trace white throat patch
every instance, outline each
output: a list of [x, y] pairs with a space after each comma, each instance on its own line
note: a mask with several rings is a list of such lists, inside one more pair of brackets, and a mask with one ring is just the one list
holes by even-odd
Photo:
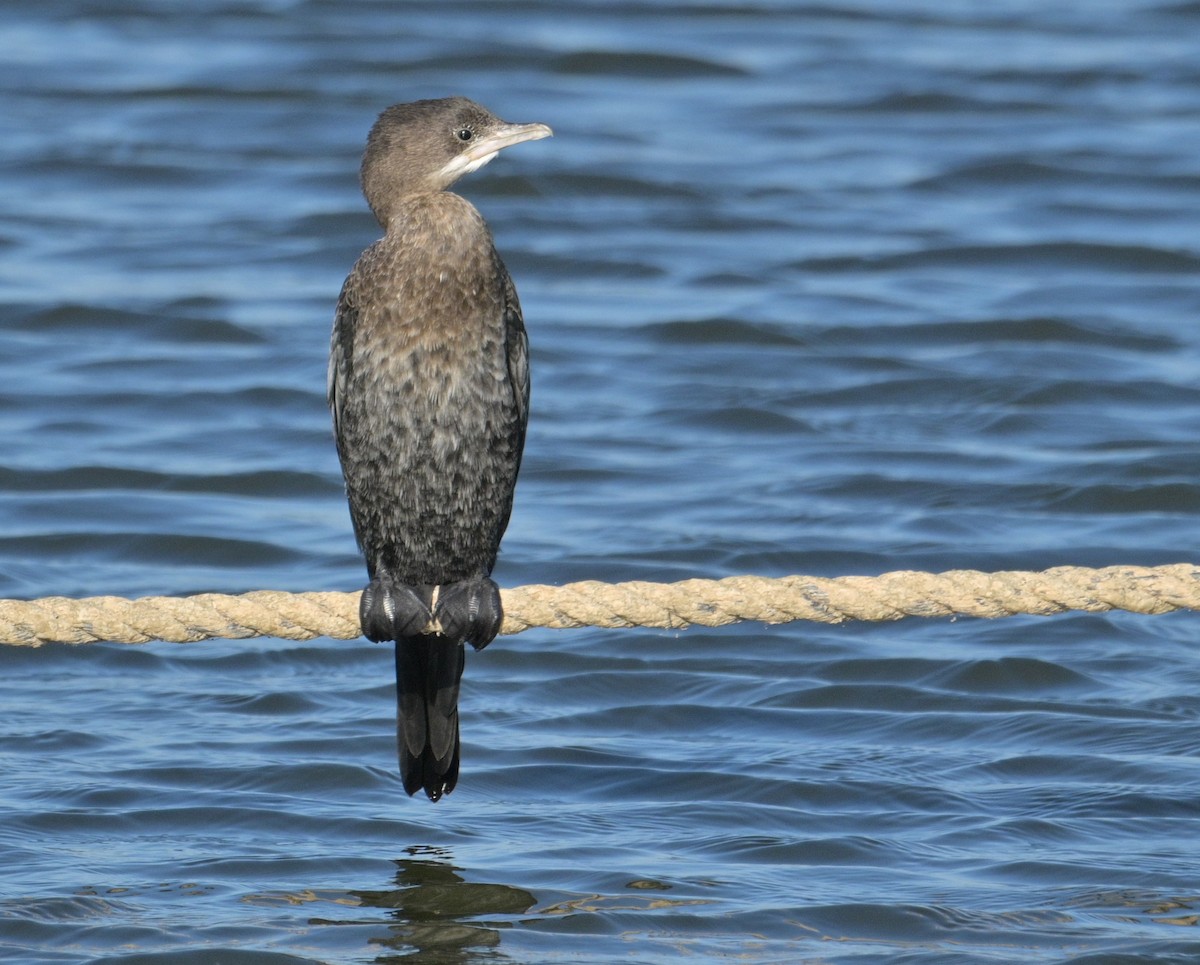
[[473, 160], [467, 160], [465, 155], [457, 156], [447, 163], [439, 173], [440, 178], [456, 179], [477, 170], [489, 162], [497, 155], [498, 151], [494, 151]]

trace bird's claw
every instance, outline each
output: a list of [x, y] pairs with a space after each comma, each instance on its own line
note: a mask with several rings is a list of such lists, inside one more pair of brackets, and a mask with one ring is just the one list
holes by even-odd
[[432, 619], [429, 606], [411, 586], [397, 583], [386, 577], [377, 577], [364, 589], [360, 601], [360, 621], [363, 634], [373, 642], [389, 641], [421, 634], [427, 629]]
[[433, 613], [445, 636], [468, 642], [477, 650], [482, 649], [493, 640], [500, 630], [503, 620], [503, 613], [498, 585], [488, 577], [440, 586]]

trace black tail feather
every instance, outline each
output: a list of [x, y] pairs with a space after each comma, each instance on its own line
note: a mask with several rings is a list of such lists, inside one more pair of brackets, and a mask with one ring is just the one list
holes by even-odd
[[453, 790], [458, 777], [460, 758], [458, 706], [459, 687], [465, 661], [463, 642], [440, 635], [428, 634], [403, 637], [396, 640], [397, 722], [399, 765], [404, 788], [410, 796], [422, 788], [433, 802]]

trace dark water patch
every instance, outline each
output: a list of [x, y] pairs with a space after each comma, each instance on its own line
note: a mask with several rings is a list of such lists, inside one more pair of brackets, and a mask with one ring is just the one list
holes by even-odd
[[1003, 657], [995, 660], [981, 660], [947, 667], [926, 677], [925, 682], [935, 687], [978, 694], [1005, 693], [1015, 694], [1077, 691], [1095, 687], [1095, 681], [1064, 666], [1042, 660], [1019, 657]]
[[1137, 949], [1130, 948], [1118, 953], [1084, 953], [1072, 958], [1073, 965], [1189, 965], [1199, 950], [1193, 941], [1139, 941]]
[[740, 549], [731, 549], [719, 558], [725, 576], [754, 572], [775, 576], [780, 576], [798, 573], [826, 576], [842, 575], [846, 573], [862, 573], [878, 568], [878, 557], [864, 551], [857, 552], [848, 549], [822, 545], [814, 538], [812, 546], [792, 550], [782, 549], [776, 544], [765, 543], [760, 546], [747, 546], [743, 543]]
[[1123, 381], [1100, 383], [1072, 379], [1037, 385], [1021, 393], [1013, 402], [1024, 407], [1086, 406], [1102, 411], [1105, 406], [1125, 405], [1155, 409], [1170, 413], [1175, 406], [1187, 406], [1191, 401], [1200, 397], [1200, 388], [1144, 379], [1130, 379]]
[[762, 324], [734, 318], [703, 318], [705, 319], [671, 321], [644, 326], [641, 330], [653, 340], [669, 344], [702, 345], [803, 346], [806, 342], [800, 336], [777, 325]]
[[[1126, 882], [1132, 887], [1144, 887], [1145, 883], [1136, 869], [1131, 872], [1123, 867], [1119, 855], [1110, 856], [1103, 852], [1090, 854], [1077, 860], [1065, 860], [1052, 854], [1043, 859], [1021, 859], [997, 863], [987, 869], [989, 875], [1001, 880], [1017, 881], [1025, 880], [1025, 887], [1051, 888], [1059, 894], [1069, 889], [1087, 887], [1094, 889], [1111, 888], [1116, 881]], [[1115, 960], [1123, 965], [1125, 961], [1123, 957]]]
[[906, 323], [866, 328], [839, 326], [805, 328], [804, 333], [814, 346], [851, 344], [860, 345], [938, 345], [957, 344], [987, 346], [1014, 344], [1032, 344], [1040, 349], [1046, 345], [1060, 345], [1149, 352], [1175, 350], [1181, 347], [1178, 340], [1170, 335], [1141, 331], [1131, 327], [1118, 327], [1102, 321], [1056, 316], [1033, 316], [971, 319], [947, 319], [935, 322]]
[[[923, 114], [953, 114], [964, 113], [974, 115], [996, 112], [1023, 114], [1037, 114], [1055, 111], [1054, 107], [1043, 102], [971, 97], [955, 94], [931, 91], [922, 92], [891, 93], [868, 101], [837, 105], [836, 109], [840, 111], [848, 110], [865, 113], [900, 114], [914, 113]], [[832, 105], [825, 105], [825, 109], [831, 109]]]
[[[117, 833], [130, 839], [140, 836], [152, 839], [165, 833], [196, 836], [191, 845], [201, 847], [210, 855], [213, 844], [219, 845], [223, 835], [249, 834], [253, 837], [271, 833], [271, 829], [277, 827], [281, 816], [281, 802], [277, 800], [259, 801], [252, 796], [246, 800], [247, 806], [223, 804], [201, 805], [188, 802], [186, 797], [176, 800], [174, 806], [112, 811], [72, 808], [24, 816], [15, 824], [29, 833], [59, 833], [70, 839]], [[331, 821], [339, 822], [343, 833], [362, 842], [373, 840], [393, 846], [396, 841], [427, 839], [422, 825], [397, 818], [379, 818], [358, 814], [305, 816], [298, 807], [284, 809], [288, 817], [289, 833], [299, 837], [329, 831]], [[147, 860], [157, 860], [157, 855], [145, 855]], [[400, 799], [401, 790], [397, 788], [396, 800]]]
[[1172, 17], [1190, 18], [1191, 17], [1200, 17], [1200, 2], [1182, 2], [1178, 3], [1164, 4], [1155, 8], [1155, 13], [1161, 15]]
[[151, 314], [98, 305], [78, 304], [61, 304], [48, 308], [40, 308], [20, 316], [19, 327], [29, 332], [74, 333], [81, 329], [112, 333], [141, 331], [158, 326], [162, 321]]
[[[379, 788], [381, 784], [394, 784], [396, 779], [390, 776], [382, 782], [380, 772], [362, 765], [315, 757], [307, 762], [281, 764], [267, 769], [238, 766], [195, 768], [165, 767], [127, 769], [113, 773], [112, 779], [129, 785], [143, 799], [157, 797], [165, 807], [178, 800], [179, 791], [205, 796], [218, 795], [222, 792], [235, 792], [292, 797], [336, 792], [365, 793]], [[115, 806], [78, 798], [74, 801], [81, 806]], [[223, 748], [214, 742], [214, 749], [219, 754]]]
[[[553, 209], [555, 198], [559, 198], [569, 192], [569, 185], [572, 181], [578, 187], [578, 178], [562, 177], [563, 191], [558, 191], [549, 183], [553, 175], [539, 174], [535, 176], [518, 176], [498, 177], [477, 192], [472, 192], [472, 197], [485, 198], [502, 198], [522, 203], [520, 215], [514, 210], [512, 223], [527, 224], [534, 229], [547, 224], [546, 219], [533, 208], [534, 204], [545, 209]], [[646, 184], [639, 187], [646, 193]], [[650, 191], [645, 196], [651, 196], [656, 192]], [[593, 194], [600, 192], [593, 190]]]
[[54, 470], [14, 469], [0, 467], [0, 492], [138, 492], [142, 491], [212, 493], [245, 496], [311, 496], [322, 493], [341, 491], [337, 481], [323, 474], [276, 471], [262, 471], [216, 475], [182, 475], [114, 466], [96, 465]]
[[179, 319], [171, 322], [157, 333], [159, 338], [189, 344], [232, 344], [255, 345], [263, 344], [266, 340], [262, 335], [237, 325], [220, 320]]
[[144, 563], [205, 565], [218, 567], [235, 565], [271, 567], [295, 558], [295, 552], [280, 545], [261, 541], [183, 533], [158, 533], [127, 531], [102, 532], [44, 533], [33, 536], [0, 538], [0, 553], [42, 558], [61, 558], [65, 553], [76, 559], [137, 559]]
[[1200, 512], [1200, 485], [1174, 483], [1151, 486], [1103, 485], [1074, 488], [1052, 503], [1058, 509], [1069, 512], [1093, 514], [1137, 514], [1154, 513], [1191, 515]]
[[221, 319], [188, 317], [166, 317], [148, 312], [137, 312], [100, 305], [62, 304], [54, 307], [19, 313], [13, 329], [41, 335], [70, 335], [76, 338], [90, 334], [134, 338], [152, 338], [156, 341], [195, 344], [209, 343], [256, 345], [265, 342], [261, 335], [246, 328]]
[[[999, 749], [1023, 748], [1039, 750], [1054, 746], [1060, 753], [1107, 753], [1123, 757], [1186, 755], [1186, 733], [1192, 726], [1191, 719], [1135, 705], [1126, 706], [1077, 699], [1071, 702], [1043, 702], [1040, 707], [1027, 707], [1025, 713], [1009, 715], [995, 714], [987, 722], [989, 740]], [[1001, 702], [992, 702], [993, 709], [1001, 707]]]
[[274, 692], [267, 694], [230, 694], [214, 695], [210, 699], [227, 711], [250, 716], [289, 717], [314, 710], [319, 704], [306, 695], [293, 692]]
[[586, 485], [600, 488], [606, 484], [619, 484], [627, 480], [627, 471], [623, 470], [584, 466], [573, 467], [551, 464], [543, 466], [534, 464], [527, 469], [523, 465], [522, 472], [546, 481], [568, 485]]
[[731, 287], [746, 287], [755, 288], [761, 286], [761, 279], [758, 274], [750, 272], [741, 273], [726, 271], [701, 274], [695, 277], [694, 281], [695, 285], [725, 289]]
[[[151, 0], [48, 0], [39, 9], [43, 13], [52, 17], [101, 21], [109, 19], [127, 20], [131, 26], [137, 25], [148, 27], [152, 25], [154, 15], [159, 12]], [[195, 17], [185, 17], [182, 22], [186, 24], [197, 23], [204, 15], [249, 15], [258, 9], [241, 0], [203, 0], [192, 7]]]
[[0, 919], [43, 924], [81, 923], [107, 919], [114, 917], [134, 915], [140, 910], [135, 903], [118, 896], [73, 895], [69, 896], [38, 898], [16, 898], [0, 902]]
[[13, 753], [68, 753], [99, 749], [107, 744], [108, 739], [85, 731], [62, 729], [23, 734], [15, 733], [6, 734], [4, 740], [6, 747]]
[[588, 75], [649, 78], [662, 80], [671, 79], [720, 78], [743, 77], [747, 72], [727, 62], [679, 55], [628, 51], [618, 52], [599, 50], [586, 50], [558, 56], [551, 61], [551, 68], [558, 73]]
[[[120, 384], [107, 391], [79, 391], [76, 397], [82, 408], [101, 406], [111, 412], [139, 413], [148, 416], [153, 412], [161, 419], [178, 418], [188, 424], [190, 430], [229, 446], [259, 438], [251, 433], [228, 434], [218, 437], [213, 434], [216, 418], [220, 413], [241, 411], [248, 403], [259, 413], [290, 411], [325, 415], [320, 409], [323, 382], [302, 390], [261, 383], [262, 373], [254, 367], [233, 367], [227, 370], [226, 384], [211, 391], [179, 391], [163, 396], [161, 386], [138, 382]], [[121, 360], [108, 363], [115, 371], [128, 362]], [[153, 420], [146, 418], [144, 424], [154, 426]], [[79, 369], [88, 369], [91, 363], [84, 363]], [[126, 424], [143, 421], [135, 417]], [[198, 428], [195, 421], [201, 419]]]
[[1001, 914], [969, 911], [943, 903], [928, 905], [883, 905], [854, 902], [841, 904], [808, 904], [798, 910], [800, 923], [828, 940], [861, 942], [868, 947], [882, 940], [884, 935], [904, 935], [906, 944], [917, 944], [937, 950], [943, 941], [958, 949], [957, 954], [988, 952], [1011, 954], [1011, 939], [1018, 930], [1030, 941], [1043, 929], [1044, 938], [1051, 938], [1061, 931], [1061, 921], [1056, 915], [1034, 912]]
[[[91, 959], [88, 965], [255, 965], [326, 965], [321, 960], [282, 953], [249, 949], [235, 945], [223, 946], [219, 944], [211, 944], [202, 949], [189, 950], [183, 949], [162, 953], [132, 953]], [[145, 937], [159, 937], [154, 935]]]
[[[447, 72], [451, 74], [482, 71], [485, 77], [488, 73], [521, 68], [535, 67], [540, 70], [550, 71], [553, 56], [537, 45], [500, 43], [478, 51], [460, 51], [449, 53], [426, 54], [408, 61], [397, 62], [394, 58], [385, 57], [381, 60], [366, 64], [368, 70], [373, 69], [389, 74], [407, 74], [426, 77], [431, 72]], [[328, 69], [337, 70], [337, 63], [329, 63]]]
[[[232, 78], [222, 83], [218, 77], [210, 83], [185, 84], [137, 85], [120, 89], [117, 93], [121, 96], [133, 98], [140, 102], [150, 103], [159, 100], [175, 103], [201, 102], [214, 100], [225, 106], [241, 101], [263, 104], [277, 103], [287, 105], [305, 102], [310, 95], [305, 91], [282, 89], [276, 86], [253, 87], [239, 84]], [[164, 182], [178, 180], [179, 168], [162, 166], [161, 170]], [[78, 92], [70, 90], [47, 91], [74, 98]], [[195, 177], [193, 168], [187, 168], [189, 179]], [[223, 175], [212, 177], [215, 184]], [[113, 92], [105, 92], [105, 96], [111, 98]], [[121, 166], [114, 166], [117, 172], [121, 171]]]
[[972, 79], [985, 83], [1014, 84], [1044, 91], [1047, 87], [1058, 89], [1083, 89], [1120, 83], [1132, 84], [1145, 80], [1145, 73], [1141, 70], [1122, 66], [1115, 63], [1107, 63], [1100, 69], [1084, 66], [1074, 67], [1068, 64], [1057, 65], [1053, 68], [1045, 68], [1035, 65], [1023, 65], [1017, 68], [982, 69], [971, 74]]
[[708, 429], [745, 432], [767, 435], [799, 431], [803, 431], [804, 424], [791, 417], [766, 410], [739, 406], [708, 409], [701, 413], [692, 410], [686, 411], [663, 410], [657, 417], [667, 424], [674, 422], [686, 424], [693, 423]]
[[[267, 638], [253, 641], [242, 641], [220, 648], [210, 645], [181, 651], [169, 649], [159, 657], [172, 661], [169, 665], [183, 674], [197, 669], [230, 674], [234, 679], [266, 673], [278, 678], [295, 676], [308, 672], [324, 672], [333, 668], [352, 669], [372, 669], [378, 667], [381, 659], [390, 657], [390, 648], [357, 640], [335, 640], [320, 638], [310, 642], [286, 641]], [[325, 688], [321, 693], [327, 700], [334, 692]], [[326, 678], [326, 685], [333, 683]]]
[[1132, 175], [1113, 172], [1105, 172], [1022, 158], [996, 158], [966, 164], [933, 176], [913, 181], [912, 187], [918, 189], [933, 189], [989, 186], [1038, 185], [1059, 185], [1070, 187], [1091, 184], [1098, 186], [1113, 182], [1128, 183]]
[[[810, 391], [783, 397], [779, 402], [796, 407], [800, 411], [849, 405], [860, 410], [877, 413], [888, 407], [896, 407], [915, 412], [923, 411], [949, 413], [956, 406], [964, 412], [969, 408], [975, 418], [988, 407], [1006, 401], [1014, 391], [1011, 381], [999, 378], [976, 378], [966, 385], [963, 380], [940, 374], [919, 376], [908, 375], [881, 379], [868, 377], [855, 379], [853, 384], [843, 388]], [[864, 478], [875, 477], [878, 473], [865, 473]]]
[[911, 269], [934, 267], [949, 268], [1024, 267], [1040, 270], [1052, 268], [1086, 270], [1192, 274], [1200, 270], [1200, 258], [1183, 251], [1128, 245], [1113, 245], [1079, 242], [1049, 242], [1040, 244], [959, 246], [947, 248], [933, 248], [898, 254], [873, 257], [848, 257], [814, 258], [795, 263], [791, 266], [804, 271], [829, 272]]
[[29, 662], [36, 664], [46, 659], [46, 654], [56, 654], [51, 659], [57, 661], [61, 672], [65, 673], [78, 671], [86, 674], [110, 672], [115, 673], [127, 673], [137, 676], [158, 673], [166, 664], [163, 654], [150, 648], [127, 645], [113, 645], [95, 644], [81, 645], [51, 643], [44, 644], [35, 651], [22, 648], [0, 647], [0, 660], [6, 665], [12, 662]]
[[41, 182], [48, 182], [52, 184], [73, 183], [95, 187], [105, 186], [122, 188], [159, 186], [202, 188], [219, 185], [226, 174], [201, 167], [130, 161], [112, 162], [99, 161], [93, 158], [39, 157], [32, 163], [15, 165], [18, 173]]
[[523, 252], [505, 258], [511, 272], [520, 269], [527, 272], [544, 274], [552, 276], [561, 275], [576, 278], [613, 279], [651, 279], [665, 274], [664, 269], [656, 265], [630, 259], [600, 258], [586, 258], [578, 254], [562, 256], [545, 252]]
[[[997, 693], [997, 688], [965, 691], [961, 694], [861, 681], [854, 684], [832, 684], [807, 688], [778, 695], [761, 702], [762, 707], [798, 709], [827, 709], [834, 708], [879, 714], [896, 713], [948, 714], [959, 713], [977, 715], [1028, 712], [1066, 713], [1072, 710], [1083, 711], [1082, 707], [1018, 696], [1006, 698]], [[1126, 716], [1119, 712], [1109, 712], [1114, 717]], [[1025, 692], [1017, 689], [1017, 695]]]
[[625, 176], [608, 171], [601, 171], [594, 168], [584, 168], [573, 172], [551, 173], [542, 174], [538, 179], [539, 193], [551, 199], [573, 194], [591, 197], [615, 197], [637, 199], [674, 200], [692, 202], [699, 201], [707, 197], [702, 189], [685, 184], [646, 177], [642, 172]]
[[831, 839], [827, 838], [798, 841], [789, 838], [755, 835], [733, 837], [708, 845], [724, 860], [753, 863], [760, 862], [769, 865], [870, 865], [891, 855], [892, 847], [886, 842], [858, 836]]
[[305, 215], [292, 221], [287, 229], [290, 235], [306, 239], [319, 238], [323, 245], [331, 246], [330, 239], [336, 238], [359, 246], [346, 264], [348, 269], [364, 245], [379, 234], [378, 226], [372, 215], [366, 212], [338, 210]]
[[982, 765], [971, 772], [1009, 783], [1049, 783], [1059, 785], [1066, 783], [1105, 785], [1111, 787], [1142, 785], [1151, 786], [1161, 783], [1164, 775], [1162, 767], [1133, 761], [1123, 761], [1110, 755], [1071, 754], [1067, 755], [1031, 753], [1007, 758]]
[[[791, 487], [792, 491], [810, 498], [820, 496], [835, 497], [847, 504], [886, 503], [911, 507], [924, 506], [932, 508], [955, 505], [961, 508], [968, 500], [979, 506], [993, 505], [996, 496], [1003, 494], [1009, 502], [1038, 503], [1058, 491], [1048, 486], [1027, 487], [1022, 491], [1016, 487], [1004, 487], [1003, 491], [982, 489], [976, 485], [959, 485], [933, 477], [909, 473], [898, 469], [887, 475], [875, 473], [851, 474], [830, 471], [796, 480]], [[895, 458], [896, 453], [880, 452], [880, 458]]]

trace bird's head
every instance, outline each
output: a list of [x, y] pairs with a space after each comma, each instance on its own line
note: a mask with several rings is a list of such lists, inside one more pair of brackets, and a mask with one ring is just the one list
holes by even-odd
[[514, 124], [503, 121], [478, 104], [463, 96], [398, 104], [384, 109], [371, 129], [362, 162], [361, 179], [364, 195], [380, 223], [385, 226], [395, 205], [406, 198], [445, 190], [461, 177], [487, 163], [502, 149], [522, 142], [552, 136], [551, 128], [543, 124]]

